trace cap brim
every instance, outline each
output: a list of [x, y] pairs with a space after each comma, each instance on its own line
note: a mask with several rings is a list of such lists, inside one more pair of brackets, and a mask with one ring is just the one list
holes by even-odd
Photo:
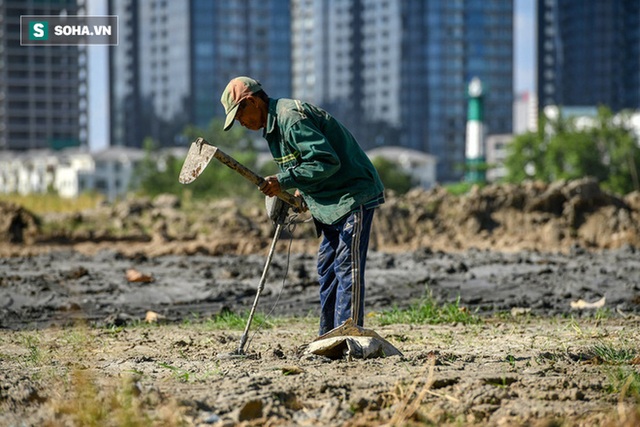
[[239, 103], [238, 103], [227, 113], [225, 122], [223, 130], [225, 131], [229, 130], [232, 126], [234, 122], [237, 111], [239, 107]]

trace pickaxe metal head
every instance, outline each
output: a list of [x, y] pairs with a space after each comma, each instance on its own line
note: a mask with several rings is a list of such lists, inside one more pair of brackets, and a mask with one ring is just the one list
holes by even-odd
[[207, 143], [204, 139], [200, 137], [195, 140], [191, 145], [187, 154], [179, 176], [179, 183], [186, 184], [193, 182], [202, 172], [206, 167], [210, 161], [215, 155], [218, 148]]

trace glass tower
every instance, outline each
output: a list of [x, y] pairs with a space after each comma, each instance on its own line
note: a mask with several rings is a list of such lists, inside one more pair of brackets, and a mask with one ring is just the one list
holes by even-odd
[[42, 0], [0, 0], [0, 149], [23, 150], [45, 148], [57, 149], [74, 146], [87, 146], [87, 115], [86, 48], [82, 46], [20, 46], [20, 15], [84, 15], [84, 6], [79, 6], [77, 0], [46, 1]]
[[350, 127], [362, 145], [367, 148], [382, 145], [398, 145], [430, 153], [438, 158], [437, 179], [442, 182], [460, 180], [464, 173], [467, 86], [473, 77], [479, 78], [486, 90], [484, 127], [489, 134], [511, 133], [512, 129], [513, 79], [513, 0], [365, 0], [353, 1], [293, 0], [293, 96], [319, 103]]
[[164, 146], [181, 145], [180, 134], [186, 123], [206, 128], [214, 117], [223, 117], [224, 111], [219, 101], [222, 91], [231, 78], [240, 75], [248, 75], [260, 81], [269, 95], [274, 97], [291, 96], [290, 25], [289, 0], [239, 0], [228, 2], [204, 0], [175, 1], [161, 0], [110, 0], [110, 11], [119, 14], [121, 21], [128, 22], [126, 34], [121, 32], [120, 46], [111, 48], [112, 124], [112, 145], [141, 146], [144, 137], [151, 137]]
[[538, 46], [537, 90], [540, 110], [548, 105], [575, 107], [596, 107], [604, 104], [615, 111], [640, 108], [640, 2], [633, 0], [586, 1], [577, 0], [539, 0], [537, 8]]

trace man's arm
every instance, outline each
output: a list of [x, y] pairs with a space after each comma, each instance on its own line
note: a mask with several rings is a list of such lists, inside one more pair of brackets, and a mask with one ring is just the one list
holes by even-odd
[[326, 138], [309, 119], [303, 119], [292, 125], [285, 135], [286, 139], [300, 152], [300, 164], [276, 175], [282, 189], [299, 188], [303, 191], [308, 188], [336, 173], [340, 168], [341, 163], [336, 153]]

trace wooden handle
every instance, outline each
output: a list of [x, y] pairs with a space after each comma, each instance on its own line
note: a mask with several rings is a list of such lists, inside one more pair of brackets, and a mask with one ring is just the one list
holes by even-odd
[[[234, 158], [228, 155], [218, 148], [217, 148], [213, 156], [222, 163], [239, 173], [255, 185], [260, 186], [265, 181], [264, 178], [254, 172], [235, 160]], [[301, 211], [306, 211], [302, 198], [293, 195], [286, 191], [283, 191], [276, 195], [276, 196], [293, 207]]]

